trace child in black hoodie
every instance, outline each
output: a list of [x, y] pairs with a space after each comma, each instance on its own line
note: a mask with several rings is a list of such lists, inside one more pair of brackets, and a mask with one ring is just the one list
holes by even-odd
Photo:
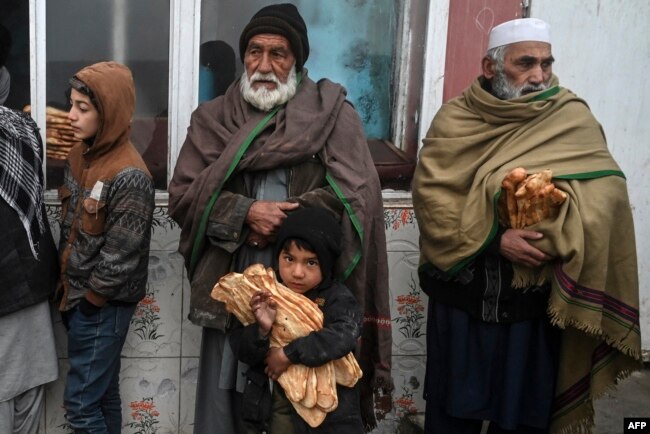
[[[323, 328], [293, 341], [282, 348], [269, 348], [269, 336], [276, 314], [275, 303], [270, 293], [255, 294], [249, 303], [258, 322], [243, 329], [239, 343], [238, 357], [241, 361], [251, 365], [248, 384], [256, 383], [255, 376], [262, 372], [275, 381], [291, 364], [302, 364], [313, 368], [340, 358], [355, 350], [357, 340], [361, 334], [362, 315], [359, 305], [350, 291], [333, 277], [334, 267], [340, 251], [341, 230], [337, 221], [329, 212], [318, 208], [304, 208], [289, 214], [278, 232], [276, 246], [277, 270], [279, 278], [288, 288], [307, 297], [318, 305], [324, 316]], [[290, 416], [294, 433], [364, 433], [360, 412], [358, 387], [349, 388], [337, 384], [338, 406], [333, 412], [328, 413], [323, 423], [312, 429], [294, 410], [278, 383], [274, 381], [270, 412], [264, 411], [264, 403], [246, 400], [246, 390], [243, 409], [245, 419], [256, 419], [250, 417], [253, 412], [262, 420], [256, 426], [267, 428], [271, 434], [291, 432], [287, 422]], [[266, 385], [257, 376], [257, 381], [263, 391]]]

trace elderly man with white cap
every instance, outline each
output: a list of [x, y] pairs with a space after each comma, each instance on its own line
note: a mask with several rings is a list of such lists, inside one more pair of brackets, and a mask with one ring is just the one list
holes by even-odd
[[[641, 365], [638, 284], [633, 222], [624, 176], [608, 150], [603, 131], [584, 101], [560, 84], [552, 72], [553, 61], [549, 25], [540, 19], [526, 18], [506, 22], [491, 29], [487, 53], [482, 61], [482, 73], [461, 96], [443, 105], [435, 117], [424, 140], [413, 182], [413, 203], [420, 230], [420, 284], [430, 297], [427, 336], [426, 433], [480, 433], [484, 421], [489, 421], [488, 433], [589, 432], [593, 424], [592, 400]], [[567, 198], [563, 202], [545, 210], [532, 219], [509, 220], [509, 211], [536, 210], [546, 195], [540, 191], [525, 201], [525, 180], [545, 180], [543, 185]], [[513, 206], [508, 208], [508, 187]], [[520, 178], [509, 183], [515, 173]]]

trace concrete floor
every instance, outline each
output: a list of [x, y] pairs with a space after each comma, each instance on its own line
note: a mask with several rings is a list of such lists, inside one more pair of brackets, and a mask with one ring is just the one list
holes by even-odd
[[620, 383], [615, 391], [607, 394], [597, 401], [594, 406], [596, 411], [594, 434], [621, 434], [624, 432], [623, 425], [623, 417], [650, 417], [650, 364], [646, 363], [644, 370], [636, 372]]
[[[614, 391], [606, 394], [597, 401], [594, 406], [596, 412], [594, 429], [591, 434], [624, 434], [623, 422], [625, 417], [650, 417], [650, 364], [646, 363], [644, 370], [636, 372], [626, 379], [622, 381]], [[423, 434], [424, 415], [414, 415], [402, 422], [396, 431], [400, 434]], [[485, 425], [483, 433], [488, 429]]]

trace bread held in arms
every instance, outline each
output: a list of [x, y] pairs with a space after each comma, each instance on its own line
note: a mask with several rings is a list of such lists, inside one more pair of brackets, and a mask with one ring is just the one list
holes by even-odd
[[498, 208], [500, 221], [503, 226], [519, 229], [524, 228], [548, 218], [553, 218], [557, 215], [560, 205], [567, 199], [567, 194], [558, 188], [551, 182], [553, 172], [549, 169], [530, 175], [521, 167], [517, 167], [508, 173], [501, 183], [503, 189]]
[[[323, 314], [316, 304], [303, 295], [294, 292], [277, 281], [273, 270], [260, 264], [249, 266], [243, 273], [230, 273], [222, 277], [212, 290], [211, 297], [224, 303], [227, 310], [233, 314], [245, 325], [254, 323], [255, 319], [249, 304], [252, 297], [256, 292], [263, 291], [270, 292], [277, 305], [277, 315], [271, 331], [270, 340], [271, 347], [282, 347], [296, 339], [323, 328]], [[300, 416], [312, 427], [320, 426], [327, 413], [336, 409], [338, 402], [336, 383], [352, 388], [362, 376], [362, 372], [353, 354], [349, 353], [343, 358], [329, 362], [319, 367], [309, 367], [299, 364], [292, 364], [278, 379], [288, 398]]]

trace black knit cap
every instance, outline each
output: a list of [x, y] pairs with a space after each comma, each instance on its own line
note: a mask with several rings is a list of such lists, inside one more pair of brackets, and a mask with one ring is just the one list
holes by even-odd
[[310, 49], [309, 44], [306, 25], [303, 19], [294, 4], [284, 3], [267, 6], [259, 10], [252, 18], [242, 32], [239, 44], [241, 58], [243, 62], [246, 49], [249, 41], [253, 36], [266, 33], [271, 34], [277, 34], [285, 37], [289, 42], [296, 60], [296, 70], [301, 71], [304, 64], [308, 58]]
[[290, 239], [298, 239], [307, 243], [317, 255], [324, 281], [320, 286], [325, 282], [329, 283], [333, 275], [335, 262], [340, 254], [341, 232], [340, 226], [333, 214], [321, 208], [302, 208], [290, 213], [285, 220], [277, 233], [275, 259], [277, 260], [286, 241]]

